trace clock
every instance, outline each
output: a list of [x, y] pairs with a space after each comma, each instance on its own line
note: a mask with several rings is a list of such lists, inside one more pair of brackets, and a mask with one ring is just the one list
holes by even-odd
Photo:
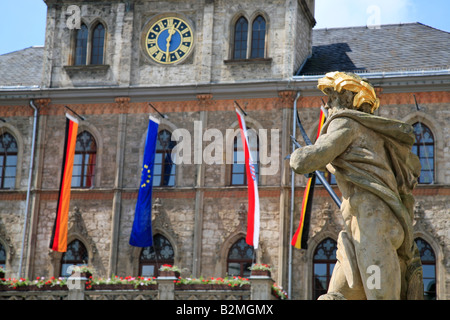
[[145, 37], [144, 42], [145, 50], [151, 59], [160, 64], [166, 64], [164, 65], [179, 63], [188, 57], [192, 50], [194, 42], [192, 29], [189, 23], [185, 20], [181, 18], [173, 16], [167, 16], [151, 24], [151, 25]]

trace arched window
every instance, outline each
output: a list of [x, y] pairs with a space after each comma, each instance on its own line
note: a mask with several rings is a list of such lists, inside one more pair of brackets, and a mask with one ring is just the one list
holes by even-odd
[[158, 133], [154, 166], [153, 175], [153, 186], [175, 186], [175, 173], [176, 167], [173, 161], [172, 156], [172, 150], [175, 146], [176, 142], [171, 140], [172, 133], [167, 130], [163, 130]]
[[244, 238], [241, 238], [232, 245], [229, 251], [227, 259], [227, 274], [231, 276], [237, 276], [246, 277], [250, 276], [250, 268], [252, 264], [254, 251], [253, 248], [246, 243]]
[[82, 23], [81, 28], [77, 30], [76, 34], [75, 55], [75, 65], [86, 65], [87, 61], [87, 49], [88, 33], [88, 29], [86, 25]]
[[167, 264], [174, 265], [174, 250], [171, 244], [168, 239], [161, 235], [158, 234], [154, 236], [153, 241], [154, 245], [150, 247], [143, 248], [139, 260], [139, 275], [149, 277], [155, 276], [156, 278], [159, 274], [159, 269], [163, 264]]
[[246, 59], [247, 57], [247, 52], [248, 30], [248, 21], [244, 17], [240, 17], [236, 23], [235, 27], [234, 38], [234, 49], [233, 58], [236, 59]]
[[252, 39], [251, 54], [251, 58], [264, 58], [265, 56], [265, 44], [266, 26], [266, 22], [264, 18], [260, 15], [261, 16], [257, 16], [253, 22], [252, 27]]
[[313, 279], [313, 299], [315, 300], [321, 295], [326, 293], [328, 288], [332, 273], [337, 260], [336, 258], [337, 242], [330, 238], [327, 238], [320, 243], [317, 247], [314, 253], [313, 260], [313, 268], [314, 272]]
[[61, 268], [60, 273], [61, 277], [68, 277], [71, 275], [68, 271], [69, 266], [76, 265], [82, 266], [88, 264], [88, 253], [85, 246], [81, 241], [77, 240], [73, 240], [67, 247], [67, 251], [62, 255], [61, 262]]
[[[245, 154], [240, 133], [234, 138], [233, 162], [231, 168], [231, 185], [247, 185], [247, 177], [245, 163]], [[249, 146], [255, 172], [255, 177], [256, 181], [259, 181], [259, 147], [258, 138], [255, 130], [248, 128], [247, 127]]]
[[6, 251], [2, 243], [0, 241], [0, 267], [2, 267], [4, 269], [6, 265]]
[[428, 127], [421, 123], [417, 123], [413, 125], [416, 140], [412, 149], [413, 153], [418, 156], [422, 167], [420, 176], [418, 182], [422, 184], [430, 184], [434, 182], [434, 139], [433, 135], [431, 131]]
[[418, 237], [415, 241], [417, 246], [419, 250], [421, 259], [423, 272], [424, 294], [424, 300], [436, 300], [436, 259], [435, 254], [431, 246], [424, 240]]
[[72, 187], [81, 188], [89, 188], [93, 186], [95, 171], [97, 148], [96, 142], [93, 136], [87, 131], [82, 131], [77, 137], [74, 160], [72, 179]]
[[14, 188], [15, 184], [16, 174], [17, 161], [18, 157], [18, 148], [17, 143], [14, 137], [10, 134], [6, 132], [0, 136], [0, 189], [7, 189]]
[[90, 63], [95, 65], [99, 64], [103, 64], [104, 51], [105, 29], [103, 25], [104, 24], [98, 23], [95, 27], [93, 31], [92, 37], [91, 54], [91, 61]]

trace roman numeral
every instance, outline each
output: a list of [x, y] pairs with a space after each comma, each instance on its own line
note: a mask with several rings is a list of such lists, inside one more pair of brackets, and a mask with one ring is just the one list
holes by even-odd
[[149, 53], [152, 55], [154, 55], [158, 50], [156, 46], [151, 46], [153, 47], [148, 48]]
[[184, 53], [186, 53], [189, 49], [190, 48], [184, 45], [181, 45], [180, 50]]
[[183, 37], [182, 42], [192, 42], [192, 37], [190, 36], [185, 36], [187, 37]]

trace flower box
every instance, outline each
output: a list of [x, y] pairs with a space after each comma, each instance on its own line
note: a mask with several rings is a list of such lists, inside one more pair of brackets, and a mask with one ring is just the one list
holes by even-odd
[[34, 286], [29, 286], [32, 287], [36, 288], [30, 290], [45, 291], [53, 291], [68, 290], [68, 289], [67, 285], [61, 285], [63, 286], [57, 285], [53, 285], [55, 286], [49, 285], [45, 285], [40, 287]]
[[176, 290], [248, 290], [250, 289], [250, 285], [246, 284], [241, 286], [233, 286], [225, 284], [177, 284], [175, 287]]
[[160, 270], [159, 273], [159, 277], [173, 277], [178, 278], [180, 277], [180, 273], [178, 271], [164, 270]]
[[133, 290], [135, 289], [133, 284], [94, 284], [88, 289], [91, 290]]
[[252, 270], [251, 272], [251, 276], [260, 276], [271, 277], [271, 272], [268, 270]]
[[144, 285], [140, 285], [136, 286], [133, 284], [94, 284], [90, 286], [89, 290], [157, 290], [157, 287], [158, 288], [156, 284]]
[[[80, 277], [84, 278], [83, 277], [87, 279], [90, 279], [92, 277], [92, 273], [88, 272], [79, 272], [79, 277]], [[71, 273], [72, 277], [74, 274], [75, 276], [77, 272], [76, 271], [72, 271], [72, 275]]]

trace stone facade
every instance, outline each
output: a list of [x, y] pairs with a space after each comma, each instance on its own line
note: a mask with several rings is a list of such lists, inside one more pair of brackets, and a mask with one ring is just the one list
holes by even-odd
[[[311, 137], [315, 135], [322, 96], [316, 88], [315, 77], [292, 77], [311, 52], [311, 30], [313, 25], [314, 1], [271, 0], [267, 1], [55, 1], [47, 0], [48, 10], [43, 74], [40, 90], [5, 91], [0, 103], [0, 116], [8, 121], [0, 123], [0, 128], [13, 134], [19, 145], [16, 184], [13, 190], [0, 190], [0, 241], [6, 249], [8, 276], [17, 276], [21, 258], [24, 217], [28, 214], [22, 277], [59, 276], [61, 254], [48, 250], [57, 202], [63, 147], [66, 106], [84, 116], [79, 131], [88, 130], [97, 142], [97, 160], [94, 186], [89, 189], [72, 189], [70, 208], [69, 240], [78, 239], [88, 248], [89, 260], [100, 276], [121, 275], [137, 275], [141, 249], [128, 245], [133, 220], [149, 114], [158, 117], [149, 102], [169, 118], [161, 119], [160, 129], [186, 129], [192, 138], [191, 149], [198, 143], [205, 149], [211, 143], [202, 136], [207, 129], [217, 129], [226, 139], [228, 129], [238, 129], [233, 102], [237, 101], [247, 112], [246, 124], [255, 129], [268, 129], [268, 139], [272, 139], [273, 130], [279, 130], [279, 140], [271, 141], [269, 150], [279, 150], [271, 159], [277, 163], [276, 174], [260, 176], [261, 232], [257, 261], [273, 265], [273, 279], [285, 288], [292, 284], [292, 299], [312, 299], [314, 249], [327, 237], [336, 240], [343, 223], [339, 212], [323, 187], [316, 186], [308, 250], [293, 249], [290, 259], [290, 232], [297, 226], [306, 178], [295, 176], [294, 214], [291, 221], [291, 173], [286, 156], [290, 154], [294, 103], [297, 93], [301, 93], [297, 105], [303, 124]], [[171, 242], [175, 252], [175, 263], [193, 276], [226, 276], [228, 249], [246, 233], [247, 187], [230, 185], [230, 164], [195, 163], [193, 155], [190, 164], [176, 165], [176, 187], [155, 187], [153, 194], [153, 229]], [[417, 203], [415, 233], [431, 245], [436, 255], [437, 296], [441, 299], [450, 298], [449, 232], [450, 132], [448, 128], [450, 97], [448, 90], [449, 75], [417, 80], [411, 76], [389, 81], [375, 77], [371, 80], [377, 88], [381, 102], [379, 115], [414, 123], [421, 121], [432, 130], [435, 140], [435, 184], [419, 185], [415, 192]], [[175, 12], [188, 20], [194, 26], [196, 43], [193, 54], [182, 64], [160, 67], [146, 57], [141, 45], [142, 35], [150, 20], [166, 12]], [[100, 20], [107, 27], [104, 65], [73, 66], [73, 31], [66, 27], [66, 9], [69, 4], [79, 4], [83, 22], [90, 26]], [[268, 29], [266, 59], [238, 61], [231, 59], [230, 40], [234, 22], [241, 14], [250, 20], [259, 13], [266, 18]], [[28, 212], [26, 202], [32, 135], [33, 111], [28, 104], [32, 99], [39, 109], [34, 165]], [[412, 94], [416, 95], [422, 109], [416, 111]], [[448, 86], [446, 90], [433, 85], [434, 81]]]

